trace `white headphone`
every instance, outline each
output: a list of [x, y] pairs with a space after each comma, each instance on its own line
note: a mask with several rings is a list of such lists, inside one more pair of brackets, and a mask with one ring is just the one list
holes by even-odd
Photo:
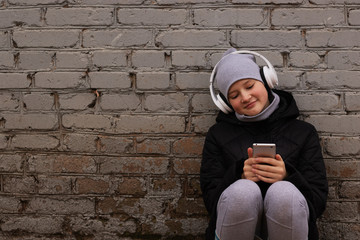
[[263, 66], [263, 71], [265, 79], [267, 84], [271, 89], [278, 85], [278, 78], [275, 70], [271, 63], [263, 56], [260, 54], [256, 52], [245, 50], [238, 50], [240, 51], [235, 51], [223, 57], [214, 67], [210, 77], [210, 86], [209, 86], [212, 99], [214, 103], [220, 110], [226, 114], [227, 114], [233, 111], [232, 109], [227, 102], [220, 94], [215, 95], [214, 82], [216, 71], [216, 69], [219, 63], [225, 58], [231, 54], [251, 54], [255, 56], [257, 56], [264, 60], [267, 65], [268, 66]]

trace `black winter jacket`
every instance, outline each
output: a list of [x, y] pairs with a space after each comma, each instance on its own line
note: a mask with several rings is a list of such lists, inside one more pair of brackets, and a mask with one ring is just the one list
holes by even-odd
[[[325, 169], [318, 135], [315, 128], [311, 124], [298, 120], [299, 112], [294, 99], [291, 94], [283, 91], [274, 90], [280, 97], [280, 104], [278, 109], [266, 120], [259, 122], [246, 123], [238, 120], [234, 113], [230, 114], [225, 114], [220, 112], [216, 120], [216, 124], [211, 127], [208, 132], [204, 144], [200, 175], [200, 181], [205, 205], [210, 216], [210, 220], [209, 225], [206, 231], [206, 240], [213, 240], [214, 238], [216, 223], [216, 211], [218, 199], [223, 191], [230, 185], [240, 178], [243, 172], [244, 161], [248, 158], [247, 150], [254, 143], [276, 143], [277, 153], [281, 155], [284, 161], [288, 176], [285, 180], [294, 184], [301, 192], [307, 200], [310, 212], [309, 229], [309, 240], [319, 239], [316, 223], [316, 220], [325, 210], [328, 188]], [[264, 195], [270, 185], [264, 182], [257, 182]]]

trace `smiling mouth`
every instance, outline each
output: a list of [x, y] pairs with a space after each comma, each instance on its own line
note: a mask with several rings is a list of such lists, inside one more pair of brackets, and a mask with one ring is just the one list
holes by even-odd
[[254, 101], [250, 103], [245, 106], [245, 109], [249, 109], [255, 106], [256, 101]]

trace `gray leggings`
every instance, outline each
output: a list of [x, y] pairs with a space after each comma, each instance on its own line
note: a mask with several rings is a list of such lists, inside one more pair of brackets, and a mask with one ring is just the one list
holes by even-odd
[[242, 179], [237, 181], [224, 190], [219, 200], [217, 207], [217, 213], [216, 234], [219, 239], [224, 240], [234, 240], [238, 239], [245, 240], [253, 240], [255, 235], [260, 236], [264, 239], [275, 240], [305, 240], [308, 236], [308, 225], [309, 211], [307, 203], [304, 197], [301, 193], [292, 183], [285, 181], [280, 181], [271, 185], [268, 190], [263, 200], [260, 189], [257, 184], [249, 180]]

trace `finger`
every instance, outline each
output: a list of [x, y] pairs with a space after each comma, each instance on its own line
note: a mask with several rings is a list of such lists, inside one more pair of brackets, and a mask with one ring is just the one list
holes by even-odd
[[274, 183], [278, 181], [279, 181], [279, 180], [271, 178], [269, 178], [259, 175], [257, 175], [257, 178], [261, 181], [268, 183]]
[[253, 152], [254, 152], [252, 148], [248, 148], [248, 154], [249, 158], [252, 158], [253, 156]]

